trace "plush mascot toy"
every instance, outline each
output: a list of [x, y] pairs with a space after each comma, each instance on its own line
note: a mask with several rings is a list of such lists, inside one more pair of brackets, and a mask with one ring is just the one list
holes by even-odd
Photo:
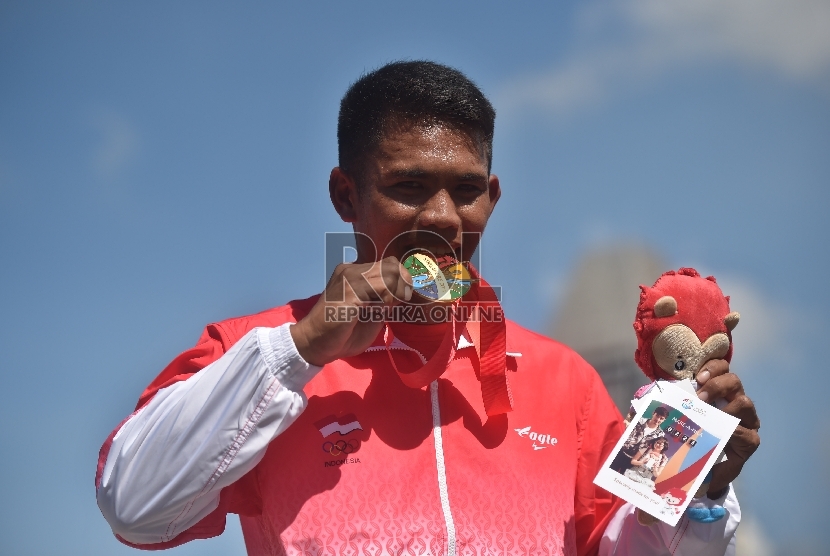
[[[644, 373], [654, 381], [663, 380], [673, 381], [686, 390], [698, 388], [695, 377], [702, 366], [711, 359], [731, 360], [733, 350], [731, 333], [738, 323], [740, 314], [730, 311], [729, 297], [724, 296], [713, 277], [704, 278], [693, 268], [682, 268], [664, 273], [651, 288], [641, 285], [641, 295], [634, 326], [638, 340], [635, 361]], [[711, 522], [721, 519], [726, 513], [722, 507], [707, 508], [701, 503], [694, 503], [687, 510], [688, 517], [694, 521]], [[655, 518], [638, 510], [638, 521], [647, 525], [654, 522]], [[654, 382], [635, 393], [635, 400], [641, 398], [654, 386]], [[710, 476], [695, 495], [700, 498], [708, 491]], [[629, 419], [634, 415], [630, 411]]]

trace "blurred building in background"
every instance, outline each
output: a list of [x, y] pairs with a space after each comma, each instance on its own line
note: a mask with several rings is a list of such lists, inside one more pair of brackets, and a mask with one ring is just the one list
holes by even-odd
[[628, 410], [632, 394], [648, 380], [634, 362], [634, 353], [637, 346], [633, 323], [640, 294], [639, 284], [651, 286], [659, 276], [669, 268], [660, 256], [646, 246], [635, 244], [619, 244], [591, 250], [583, 256], [568, 279], [548, 335], [573, 348], [597, 370], [620, 411], [624, 413]]

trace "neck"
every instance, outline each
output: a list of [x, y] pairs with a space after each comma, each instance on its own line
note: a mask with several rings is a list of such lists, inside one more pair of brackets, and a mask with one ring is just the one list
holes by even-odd
[[394, 334], [404, 343], [411, 347], [415, 348], [429, 358], [434, 354], [444, 338], [447, 331], [447, 323], [438, 323], [434, 324], [424, 323], [416, 323], [398, 322], [389, 324]]

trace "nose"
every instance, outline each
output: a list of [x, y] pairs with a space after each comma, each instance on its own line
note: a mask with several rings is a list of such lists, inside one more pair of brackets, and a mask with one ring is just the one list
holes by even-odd
[[432, 228], [443, 229], [453, 228], [460, 229], [461, 225], [461, 219], [458, 213], [456, 205], [447, 189], [440, 189], [424, 204], [419, 216], [419, 224], [421, 228], [426, 229]]

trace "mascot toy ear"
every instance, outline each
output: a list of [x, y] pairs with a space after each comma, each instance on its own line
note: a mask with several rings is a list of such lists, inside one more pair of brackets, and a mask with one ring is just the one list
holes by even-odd
[[672, 316], [677, 314], [677, 302], [672, 296], [663, 296], [655, 302], [654, 311], [654, 315], [659, 318]]
[[737, 312], [730, 312], [724, 319], [724, 323], [728, 330], [733, 331], [739, 322], [740, 318], [740, 314]]

